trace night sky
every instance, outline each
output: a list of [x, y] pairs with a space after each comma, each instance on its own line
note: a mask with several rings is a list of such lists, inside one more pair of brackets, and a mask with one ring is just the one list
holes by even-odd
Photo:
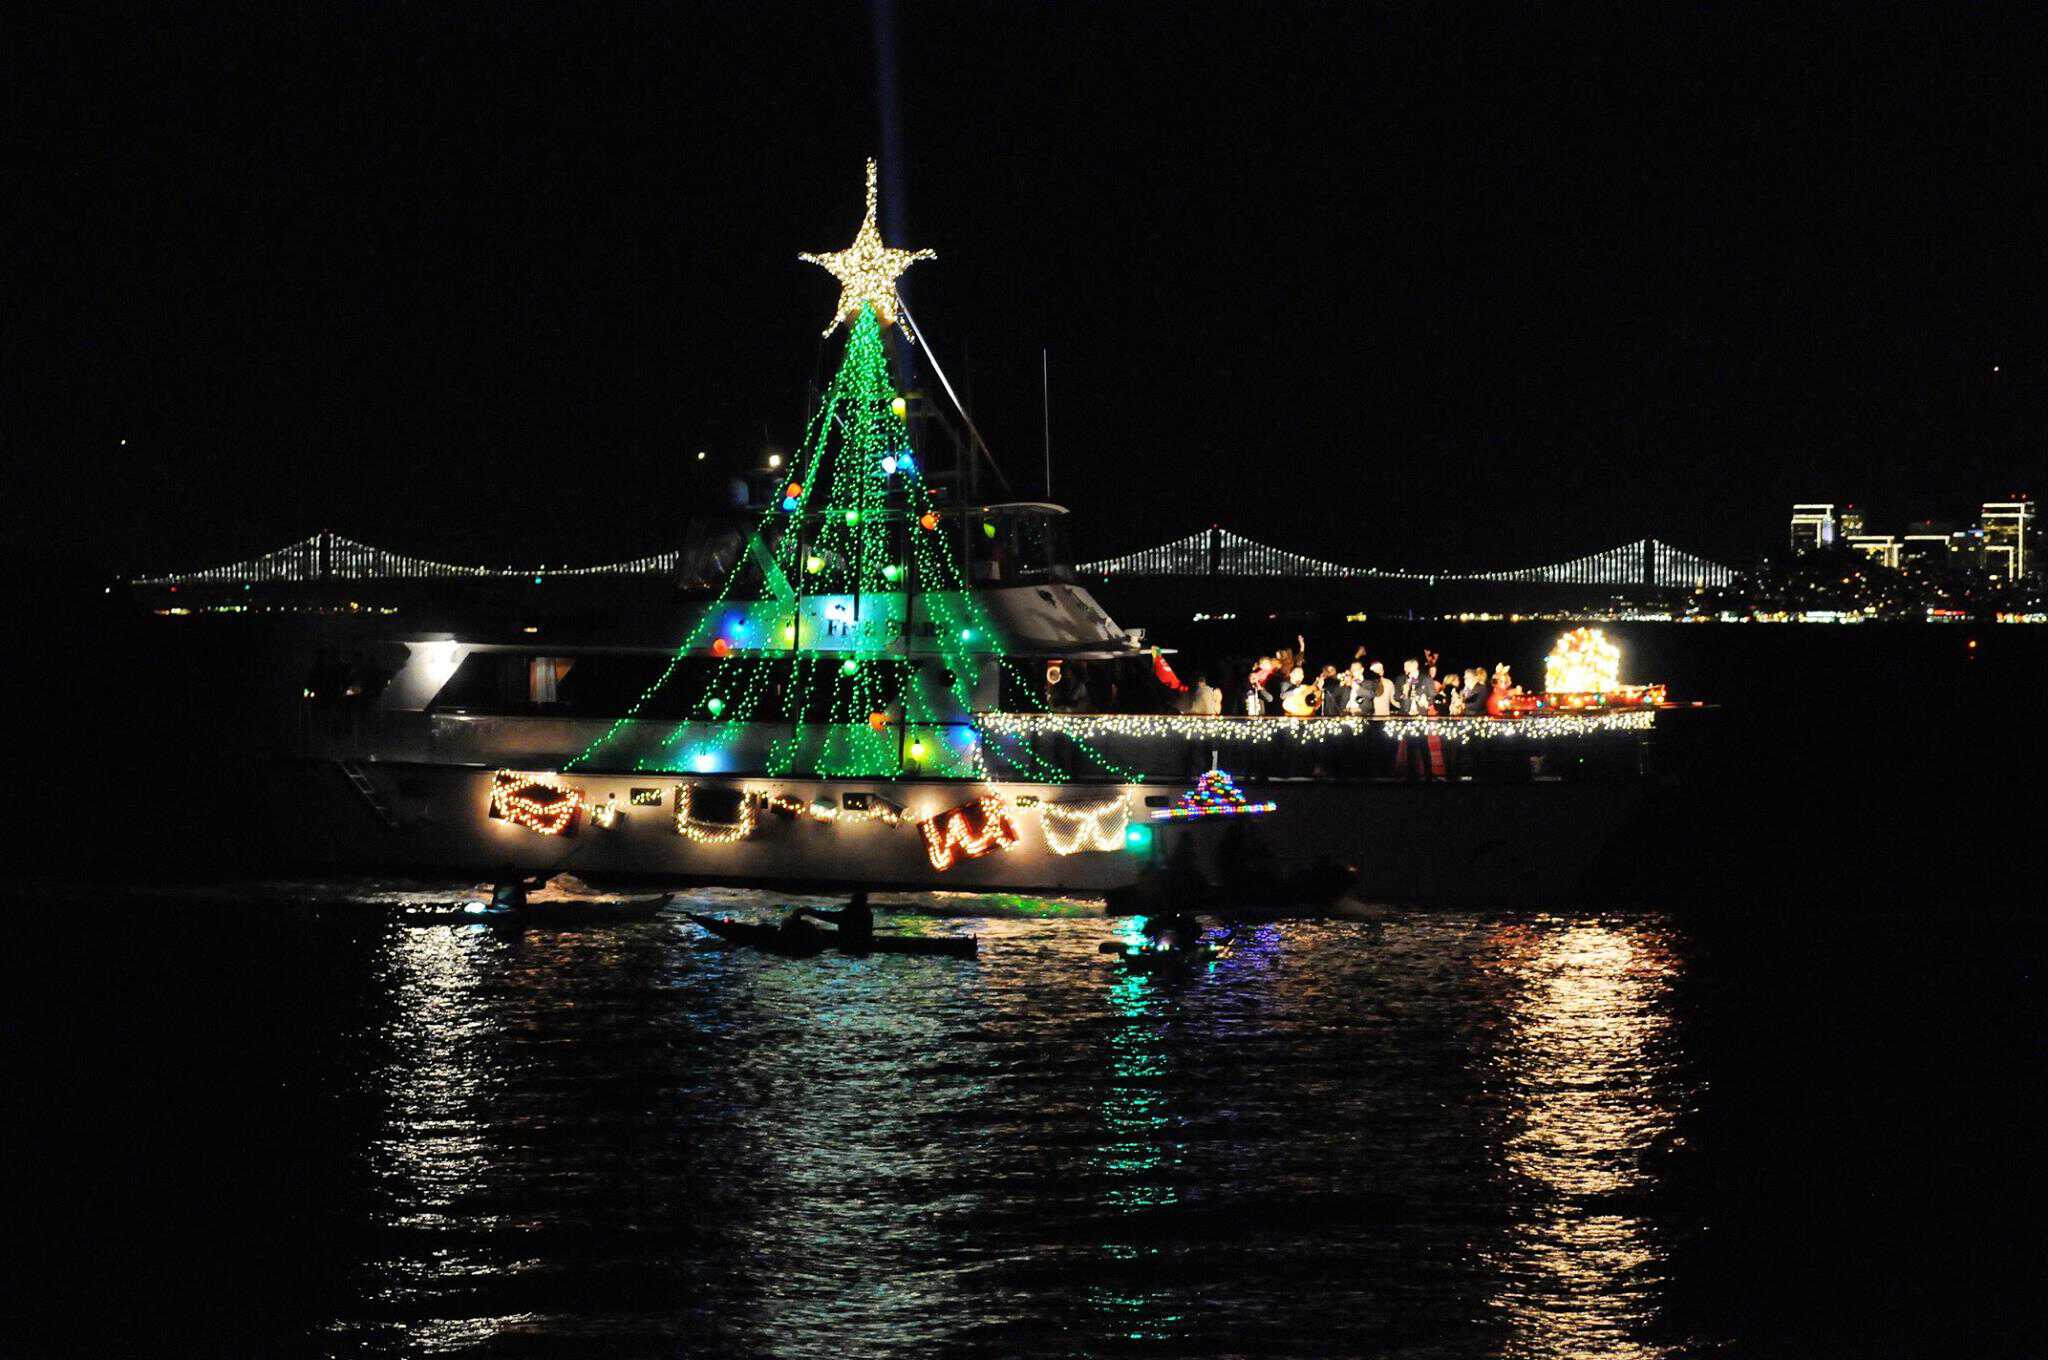
[[[1648, 534], [1736, 562], [1778, 546], [1792, 499], [1858, 501], [1882, 524], [1934, 513], [1966, 519], [1981, 498], [2048, 489], [2048, 377], [2041, 270], [2048, 91], [2041, 32], [1983, 12], [1849, 9], [1833, 20], [1678, 5], [1501, 13], [1494, 7], [903, 4], [895, 11], [896, 245], [936, 248], [904, 291], [1022, 497], [1041, 495], [1040, 347], [1050, 349], [1054, 497], [1073, 506], [1082, 549], [1140, 548], [1218, 521], [1254, 537], [1357, 563], [1479, 569], [1551, 560]], [[873, 13], [864, 5], [521, 5], [42, 9], [2, 43], [10, 226], [0, 336], [7, 537], [123, 570], [224, 561], [323, 529], [450, 560], [573, 563], [669, 548], [727, 471], [799, 437], [807, 387], [830, 376], [833, 279], [794, 256], [844, 246], [861, 214], [862, 159], [884, 149]]]

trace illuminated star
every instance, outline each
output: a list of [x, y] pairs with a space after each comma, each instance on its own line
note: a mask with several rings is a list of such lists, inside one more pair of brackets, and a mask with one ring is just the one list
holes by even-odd
[[895, 281], [912, 262], [937, 258], [933, 250], [906, 251], [887, 247], [881, 240], [877, 226], [877, 162], [871, 158], [867, 162], [866, 216], [852, 244], [841, 251], [822, 254], [800, 253], [799, 259], [822, 266], [840, 280], [842, 290], [835, 318], [822, 334], [829, 336], [842, 323], [855, 319], [863, 307], [872, 304], [882, 325], [893, 324], [899, 303]]

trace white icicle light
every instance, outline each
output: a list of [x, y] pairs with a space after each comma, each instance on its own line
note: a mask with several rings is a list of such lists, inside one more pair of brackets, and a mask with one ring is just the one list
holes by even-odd
[[1267, 744], [1281, 740], [1313, 745], [1348, 739], [1363, 740], [1378, 732], [1392, 738], [1435, 736], [1457, 741], [1514, 738], [1549, 739], [1651, 729], [1657, 716], [1653, 708], [1615, 711], [1559, 713], [1509, 717], [1429, 717], [1401, 718], [1327, 717], [1200, 717], [1180, 715], [993, 713], [977, 715], [978, 726], [993, 736], [1020, 738], [1057, 734], [1084, 741], [1104, 737], [1177, 738], [1190, 742]]

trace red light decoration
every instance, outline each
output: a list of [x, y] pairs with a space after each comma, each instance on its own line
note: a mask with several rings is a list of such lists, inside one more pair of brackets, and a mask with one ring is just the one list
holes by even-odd
[[1155, 811], [1151, 814], [1152, 820], [1176, 820], [1266, 813], [1276, 809], [1277, 804], [1271, 801], [1255, 804], [1249, 802], [1227, 772], [1218, 769], [1209, 771], [1200, 777], [1195, 787], [1184, 793], [1173, 807]]
[[990, 794], [948, 810], [919, 823], [932, 865], [942, 873], [964, 858], [977, 858], [999, 849], [1007, 849], [1018, 842], [1019, 834], [1006, 801], [999, 795]]
[[920, 517], [919, 522], [922, 527], [928, 531], [936, 530], [938, 526], [938, 516], [933, 512], [928, 511]]
[[868, 719], [869, 727], [879, 733], [887, 728], [889, 720], [887, 714], [883, 711], [877, 710], [870, 713]]
[[725, 637], [718, 637], [711, 643], [711, 650], [714, 655], [722, 658], [728, 655], [732, 649], [731, 644]]
[[793, 481], [785, 488], [785, 495], [791, 499], [797, 499], [801, 497], [803, 489], [802, 485], [797, 482]]
[[510, 821], [542, 835], [574, 835], [584, 799], [584, 790], [562, 784], [554, 775], [520, 773], [508, 770], [500, 770], [494, 773], [489, 808], [489, 817]]

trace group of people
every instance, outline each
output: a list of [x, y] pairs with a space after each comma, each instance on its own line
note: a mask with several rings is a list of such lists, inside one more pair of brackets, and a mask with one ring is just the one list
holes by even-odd
[[[1324, 663], [1311, 677], [1304, 640], [1297, 636], [1296, 647], [1261, 657], [1248, 673], [1242, 709], [1249, 716], [1285, 715], [1293, 717], [1362, 716], [1367, 717], [1500, 715], [1508, 698], [1519, 692], [1505, 663], [1497, 664], [1490, 675], [1484, 666], [1441, 673], [1438, 653], [1425, 649], [1421, 658], [1404, 660], [1398, 680], [1387, 675], [1384, 663], [1369, 659], [1361, 645], [1346, 668]], [[1205, 678], [1187, 712], [1221, 713], [1220, 694], [1203, 710]]]

